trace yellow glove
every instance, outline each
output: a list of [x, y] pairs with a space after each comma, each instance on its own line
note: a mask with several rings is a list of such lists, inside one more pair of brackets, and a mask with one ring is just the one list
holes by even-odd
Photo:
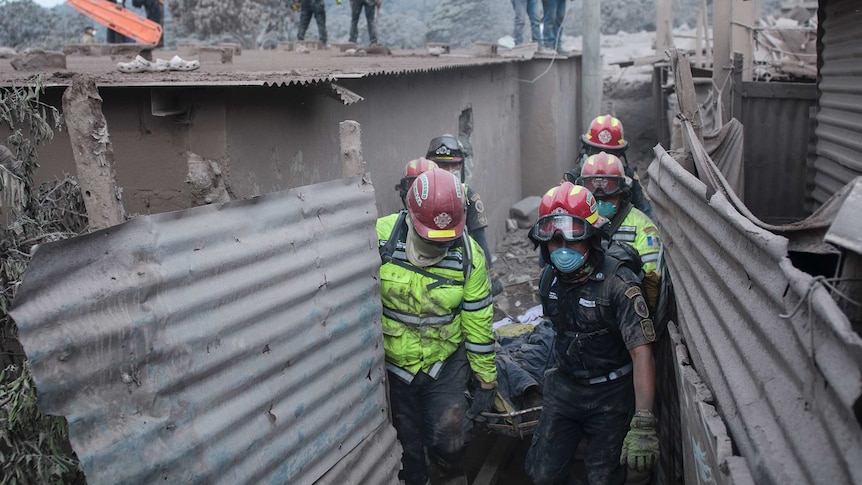
[[620, 464], [625, 465], [633, 471], [642, 472], [649, 471], [659, 460], [659, 442], [656, 432], [656, 425], [657, 421], [654, 415], [648, 411], [640, 411], [631, 419], [630, 430], [625, 437], [621, 451]]

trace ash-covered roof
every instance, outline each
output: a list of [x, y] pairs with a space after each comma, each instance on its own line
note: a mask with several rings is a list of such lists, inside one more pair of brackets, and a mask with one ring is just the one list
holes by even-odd
[[[498, 56], [476, 56], [467, 51], [436, 56], [428, 54], [424, 51], [393, 51], [393, 55], [348, 55], [335, 48], [327, 50], [316, 50], [306, 53], [282, 50], [243, 50], [228, 63], [202, 61], [199, 69], [192, 71], [180, 71], [125, 73], [117, 69], [118, 62], [129, 61], [133, 56], [67, 54], [65, 69], [45, 68], [30, 70], [15, 70], [10, 59], [0, 59], [0, 86], [21, 85], [36, 73], [45, 73], [45, 85], [70, 85], [72, 75], [80, 73], [94, 77], [98, 86], [148, 87], [164, 85], [177, 86], [216, 86], [235, 85], [262, 86], [316, 83], [386, 74], [402, 74], [443, 70], [461, 67], [508, 63], [524, 59]], [[178, 54], [175, 50], [152, 50], [153, 59], [169, 59]], [[178, 53], [184, 60], [198, 59], [197, 55]]]

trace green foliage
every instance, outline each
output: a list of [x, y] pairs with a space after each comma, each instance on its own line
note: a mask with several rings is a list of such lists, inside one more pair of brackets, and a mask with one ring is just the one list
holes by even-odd
[[38, 166], [36, 147], [53, 139], [54, 130], [63, 126], [59, 110], [40, 101], [43, 90], [41, 77], [36, 77], [29, 86], [0, 88], [0, 125], [10, 133], [4, 144], [0, 144], [0, 273], [0, 368], [4, 369], [0, 374], [0, 461], [3, 465], [0, 483], [68, 483], [82, 476], [68, 442], [65, 418], [44, 416], [38, 409], [30, 372], [17, 336], [17, 328], [7, 312], [27, 266], [32, 245], [78, 235], [86, 229], [86, 216], [79, 186], [70, 178], [33, 187], [33, 173]]
[[31, 47], [56, 50], [65, 44], [77, 42], [85, 26], [92, 26], [94, 22], [65, 5], [49, 9], [42, 8], [31, 0], [0, 0], [0, 45], [20, 49]]
[[68, 443], [66, 419], [59, 417], [45, 416], [37, 407], [36, 396], [27, 361], [22, 366], [10, 365], [0, 372], [0, 461], [3, 465], [0, 484], [26, 484], [31, 483], [58, 484], [83, 482], [83, 476], [79, 469], [77, 461]]

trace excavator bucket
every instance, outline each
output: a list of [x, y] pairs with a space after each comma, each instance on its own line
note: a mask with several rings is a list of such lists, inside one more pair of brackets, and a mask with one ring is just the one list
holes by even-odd
[[162, 27], [157, 23], [147, 19], [110, 1], [104, 0], [67, 0], [68, 4], [81, 13], [101, 24], [140, 43], [157, 45], [162, 35]]

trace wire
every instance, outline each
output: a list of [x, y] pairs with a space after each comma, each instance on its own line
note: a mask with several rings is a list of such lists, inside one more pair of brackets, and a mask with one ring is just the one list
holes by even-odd
[[[557, 56], [556, 55], [557, 52], [555, 48], [554, 54], [545, 70], [541, 73], [531, 80], [517, 79], [518, 82], [530, 83], [531, 84], [536, 82], [549, 72], [554, 63]], [[560, 26], [555, 37], [555, 44], [562, 45], [562, 41], [561, 37], [565, 20], [568, 14], [568, 8], [566, 8], [564, 13], [563, 18], [560, 22]], [[557, 0], [566, 2], [567, 0]]]

